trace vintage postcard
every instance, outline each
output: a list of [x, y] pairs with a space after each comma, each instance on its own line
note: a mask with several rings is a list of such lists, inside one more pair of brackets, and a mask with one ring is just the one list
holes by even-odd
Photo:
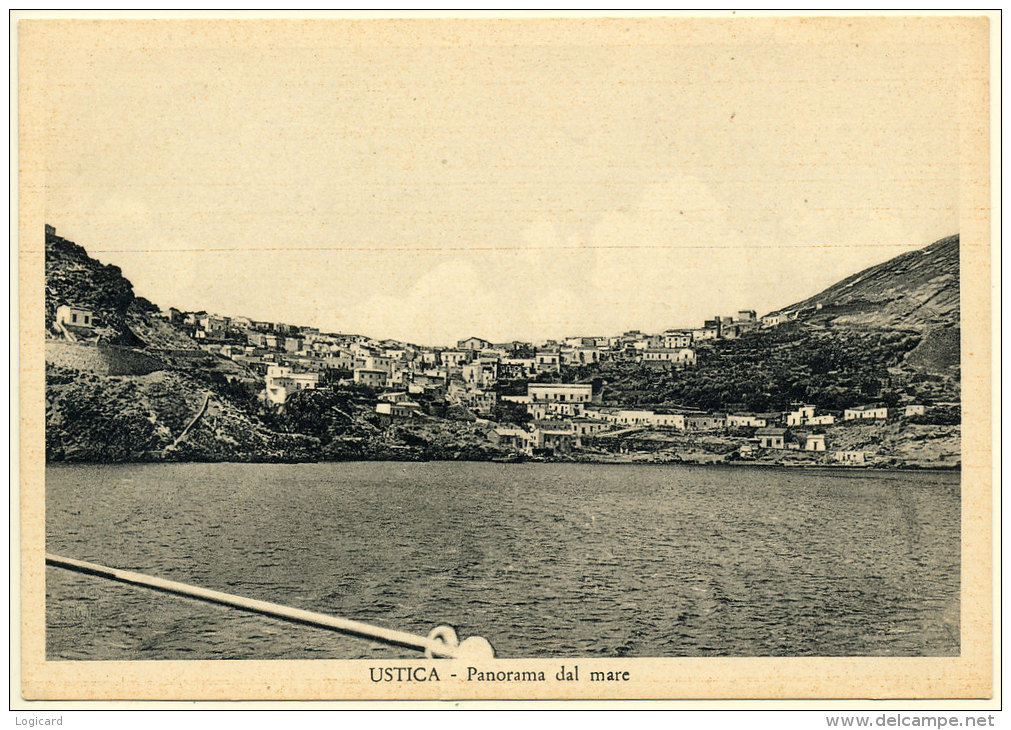
[[20, 693], [25, 700], [791, 699], [989, 699], [994, 692], [990, 312], [992, 15], [564, 17], [73, 17], [15, 16], [20, 347]]

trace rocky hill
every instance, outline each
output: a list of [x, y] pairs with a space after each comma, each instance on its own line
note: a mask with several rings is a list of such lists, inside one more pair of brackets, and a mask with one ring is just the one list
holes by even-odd
[[[478, 426], [435, 419], [414, 428], [383, 428], [377, 425], [371, 401], [352, 389], [304, 391], [292, 398], [282, 414], [264, 406], [257, 396], [263, 385], [261, 377], [229, 359], [203, 351], [187, 334], [158, 316], [159, 308], [138, 295], [118, 267], [97, 262], [80, 246], [46, 229], [46, 450], [47, 460], [95, 462], [183, 460], [210, 461], [284, 461], [362, 459], [488, 458], [502, 454], [489, 445]], [[63, 303], [92, 310], [97, 338], [85, 342], [67, 341], [55, 325], [56, 309]]]
[[921, 337], [919, 345], [907, 354], [906, 361], [910, 366], [929, 372], [944, 373], [951, 372], [960, 366], [960, 286], [959, 235], [954, 235], [940, 240], [922, 249], [906, 253], [856, 274], [812, 297], [782, 309], [787, 315], [810, 323], [857, 330], [896, 330], [917, 332]]
[[853, 275], [807, 299], [782, 309], [784, 313], [816, 323], [865, 329], [892, 329], [926, 331], [939, 327], [957, 327], [959, 323], [959, 235], [940, 240], [921, 249], [903, 254]]
[[216, 461], [292, 461], [314, 459], [319, 450], [319, 440], [304, 435], [279, 433], [269, 428], [221, 389], [181, 371], [161, 370], [144, 375], [108, 376], [47, 365], [46, 410], [46, 453], [48, 461], [119, 462], [177, 460]]
[[750, 332], [737, 339], [715, 340], [697, 347], [697, 367], [680, 372], [649, 371], [632, 362], [605, 363], [575, 370], [572, 379], [601, 378], [604, 382], [603, 397], [614, 404], [716, 410], [737, 406], [750, 411], [784, 410], [797, 400], [835, 411], [877, 401], [892, 405], [905, 401], [927, 403], [959, 401], [960, 393], [959, 324], [959, 238], [955, 235], [862, 271], [799, 303], [781, 309], [788, 321], [776, 327]]
[[56, 309], [63, 303], [91, 310], [96, 318], [96, 330], [102, 342], [138, 347], [190, 350], [199, 349], [192, 339], [177, 331], [155, 315], [159, 309], [146, 299], [135, 295], [132, 283], [123, 276], [119, 267], [102, 263], [89, 256], [84, 248], [60, 236], [47, 226], [45, 240], [45, 268], [46, 288], [45, 311], [47, 334], [55, 335], [54, 325]]
[[[45, 265], [46, 285], [46, 459], [74, 461], [131, 461], [156, 459], [257, 460], [309, 458], [319, 447], [315, 439], [274, 433], [237, 400], [226, 376], [255, 381], [254, 375], [230, 360], [203, 352], [192, 339], [157, 316], [158, 308], [137, 294], [117, 266], [103, 264], [88, 255], [84, 248], [47, 228]], [[56, 309], [63, 303], [91, 310], [95, 317], [97, 342], [65, 342], [55, 326]], [[178, 438], [198, 412], [200, 416], [182, 439]]]

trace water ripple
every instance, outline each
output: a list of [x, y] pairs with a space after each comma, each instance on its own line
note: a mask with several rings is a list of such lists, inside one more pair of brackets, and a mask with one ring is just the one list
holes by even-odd
[[[47, 469], [47, 549], [52, 552], [422, 634], [439, 623], [453, 624], [462, 635], [485, 635], [502, 656], [948, 656], [959, 654], [960, 491], [957, 474], [753, 470], [674, 466], [427, 464], [356, 463], [292, 465], [180, 464], [109, 466], [54, 466]], [[404, 656], [403, 650], [50, 569], [47, 573], [47, 654], [51, 659], [372, 658]]]

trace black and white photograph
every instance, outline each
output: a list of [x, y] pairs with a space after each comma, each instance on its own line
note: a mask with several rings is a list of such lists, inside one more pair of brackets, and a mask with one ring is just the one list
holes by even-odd
[[[22, 456], [22, 520], [24, 603], [23, 683], [39, 698], [135, 697], [164, 698], [544, 697], [657, 699], [739, 691], [797, 696], [989, 696], [990, 355], [989, 32], [987, 16], [724, 17], [141, 19], [38, 18], [19, 20], [22, 386]], [[763, 688], [761, 667], [742, 685], [665, 685], [661, 661], [726, 659], [939, 659], [933, 672], [894, 670], [860, 694], [863, 670], [809, 671], [810, 690]], [[337, 660], [347, 685], [250, 687], [205, 679], [237, 659], [305, 672]], [[146, 678], [129, 691], [130, 663]]]

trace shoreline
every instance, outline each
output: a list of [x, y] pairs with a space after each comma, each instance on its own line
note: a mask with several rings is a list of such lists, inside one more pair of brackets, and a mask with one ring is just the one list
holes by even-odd
[[557, 459], [524, 459], [507, 461], [488, 459], [349, 459], [345, 460], [259, 460], [239, 461], [217, 460], [133, 460], [115, 461], [57, 460], [45, 462], [46, 468], [68, 466], [111, 466], [171, 464], [268, 464], [291, 465], [303, 464], [384, 463], [396, 464], [411, 463], [479, 463], [496, 464], [501, 466], [553, 464], [652, 467], [678, 467], [685, 466], [729, 469], [804, 470], [827, 470], [835, 472], [877, 473], [882, 472], [961, 472], [961, 464], [952, 466], [913, 466], [889, 467], [869, 465], [817, 464], [776, 464], [749, 462], [699, 462], [681, 461], [655, 462], [630, 460], [626, 461], [561, 460]]

